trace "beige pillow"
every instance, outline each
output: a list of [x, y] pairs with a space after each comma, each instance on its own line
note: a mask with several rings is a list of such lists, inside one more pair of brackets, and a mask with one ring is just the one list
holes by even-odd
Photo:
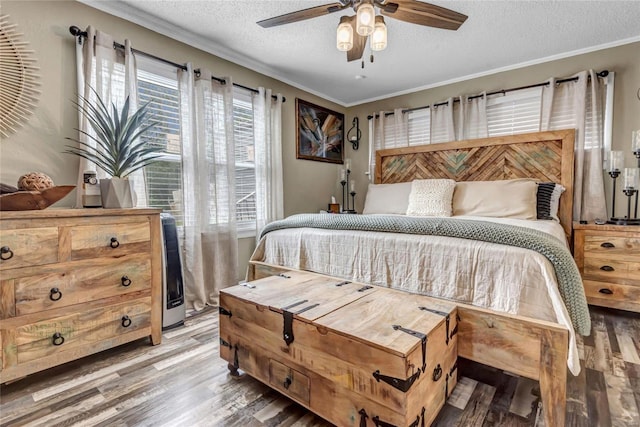
[[405, 183], [383, 184], [369, 184], [364, 207], [363, 214], [405, 214], [408, 206], [409, 195], [411, 190], [411, 182], [403, 182]]
[[450, 217], [452, 213], [452, 201], [455, 185], [455, 181], [450, 179], [426, 179], [424, 180], [414, 180], [412, 183], [411, 192], [409, 198], [409, 203], [406, 214], [412, 216], [431, 216]]
[[479, 181], [457, 182], [453, 198], [453, 216], [463, 215], [527, 219], [535, 220], [537, 218], [536, 203], [537, 184], [535, 180], [529, 179], [515, 179], [511, 180], [491, 181]]

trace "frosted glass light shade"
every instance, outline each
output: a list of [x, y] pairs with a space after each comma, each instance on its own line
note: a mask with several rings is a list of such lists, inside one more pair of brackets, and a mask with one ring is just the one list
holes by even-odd
[[640, 153], [640, 129], [632, 132], [632, 151], [635, 153]]
[[364, 2], [359, 5], [357, 9], [356, 28], [357, 33], [363, 36], [367, 36], [373, 33], [374, 29], [375, 19], [375, 10], [373, 6], [370, 2]]
[[640, 169], [636, 168], [624, 168], [624, 189], [629, 190], [638, 189], [638, 172]]
[[353, 28], [349, 21], [349, 17], [345, 16], [340, 18], [340, 22], [337, 28], [337, 49], [341, 51], [350, 51], [353, 47]]
[[379, 51], [384, 50], [387, 46], [387, 28], [383, 16], [376, 16], [375, 21], [374, 30], [370, 38], [371, 48], [374, 51]]
[[611, 151], [610, 153], [609, 166], [608, 170], [612, 172], [616, 171], [620, 172], [622, 169], [624, 161], [624, 152], [622, 151]]

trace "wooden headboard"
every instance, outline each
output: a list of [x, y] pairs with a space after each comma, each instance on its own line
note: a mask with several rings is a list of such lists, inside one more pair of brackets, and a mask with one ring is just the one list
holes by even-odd
[[556, 182], [564, 186], [566, 190], [561, 198], [558, 215], [569, 242], [572, 232], [574, 149], [575, 131], [571, 130], [551, 131], [442, 143], [376, 151], [375, 183], [395, 183], [411, 181], [415, 179], [448, 178], [458, 181], [486, 181], [522, 178], [531, 178], [544, 182]]

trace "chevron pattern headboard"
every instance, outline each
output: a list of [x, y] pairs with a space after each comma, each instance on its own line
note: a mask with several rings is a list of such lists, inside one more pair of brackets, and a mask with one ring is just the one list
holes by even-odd
[[452, 142], [376, 151], [376, 160], [375, 183], [394, 183], [411, 181], [415, 179], [448, 178], [458, 181], [481, 181], [502, 180], [518, 178], [531, 178], [544, 182], [554, 182], [562, 184], [567, 189], [561, 198], [559, 217], [566, 234], [571, 242], [573, 198], [573, 167], [575, 130], [561, 130]]

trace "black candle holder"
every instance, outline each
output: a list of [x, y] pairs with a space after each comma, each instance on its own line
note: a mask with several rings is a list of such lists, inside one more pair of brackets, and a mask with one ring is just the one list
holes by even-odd
[[[350, 169], [346, 169], [346, 179], [341, 180], [340, 183], [342, 186], [342, 196], [343, 206], [342, 213], [347, 214], [356, 214], [355, 207], [355, 198], [356, 192], [352, 189], [350, 190], [349, 186], [350, 180], [349, 178], [351, 173]], [[351, 195], [352, 202], [350, 206], [349, 202], [349, 195]]]
[[616, 218], [615, 214], [616, 196], [616, 182], [621, 172], [617, 169], [614, 170], [610, 170], [608, 173], [612, 179], [613, 183], [612, 200], [612, 215], [610, 219], [607, 223], [614, 224], [619, 224], [620, 218]]
[[[627, 196], [628, 200], [626, 223], [628, 225], [640, 225], [640, 218], [637, 218], [638, 202], [638, 189], [630, 188], [624, 188], [623, 193]], [[634, 218], [631, 218], [631, 200], [634, 195], [636, 196], [635, 199]]]

